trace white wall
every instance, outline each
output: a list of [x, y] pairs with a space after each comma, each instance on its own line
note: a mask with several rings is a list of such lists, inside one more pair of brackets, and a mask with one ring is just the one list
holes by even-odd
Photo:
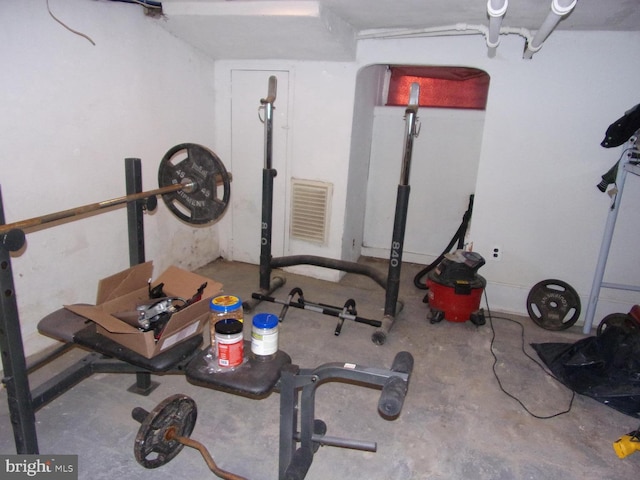
[[[411, 188], [407, 215], [403, 254], [403, 261], [428, 265], [436, 259], [448, 244], [460, 225], [462, 217], [469, 205], [469, 198], [475, 191], [485, 112], [480, 110], [420, 108], [417, 113], [419, 134], [413, 141], [409, 183]], [[392, 235], [396, 204], [397, 187], [400, 180], [405, 140], [405, 107], [379, 106], [374, 111], [374, 125], [366, 200], [363, 255], [388, 258]]]
[[[44, 0], [0, 1], [0, 57], [4, 60], [0, 86], [2, 113], [0, 117], [0, 175], [6, 223], [8, 223], [125, 195], [124, 157], [142, 158], [144, 189], [157, 188], [157, 168], [164, 154], [174, 145], [185, 142], [200, 143], [214, 149], [214, 75], [213, 63], [159, 27], [155, 21], [145, 16], [140, 5], [80, 0], [50, 2], [53, 13], [72, 28], [91, 36], [96, 45], [66, 30], [49, 16]], [[129, 266], [125, 210], [124, 206], [113, 211], [27, 234], [27, 246], [12, 257], [16, 293], [27, 354], [34, 353], [52, 342], [35, 331], [38, 320], [67, 303], [94, 302], [98, 279]], [[160, 199], [157, 212], [145, 216], [147, 260], [154, 260], [156, 276], [171, 263], [191, 270], [218, 257], [217, 227], [194, 228], [181, 222], [169, 213]]]
[[342, 254], [342, 259], [349, 261], [357, 261], [361, 254], [364, 242], [365, 222], [365, 214], [367, 207], [367, 192], [370, 168], [370, 160], [374, 135], [374, 115], [375, 107], [383, 103], [382, 94], [385, 76], [386, 66], [380, 65], [364, 68], [358, 74], [356, 84], [356, 93], [353, 111], [353, 117], [349, 167], [348, 174], [347, 195], [349, 199], [345, 215]]
[[[358, 68], [355, 64], [334, 62], [242, 61], [217, 61], [216, 66], [216, 90], [217, 94], [216, 111], [216, 143], [219, 155], [226, 157], [232, 155], [229, 142], [231, 137], [230, 72], [235, 69], [274, 71], [289, 71], [288, 112], [289, 125], [283, 126], [274, 121], [274, 138], [287, 129], [288, 166], [278, 169], [278, 174], [274, 180], [274, 195], [285, 195], [285, 209], [273, 215], [285, 215], [285, 232], [289, 232], [289, 218], [290, 204], [289, 191], [291, 178], [316, 180], [333, 184], [333, 194], [329, 228], [329, 237], [326, 247], [288, 238], [287, 233], [284, 244], [284, 255], [318, 255], [331, 258], [341, 258], [347, 195], [347, 186], [353, 110], [355, 76]], [[302, 265], [289, 270], [330, 280], [337, 280], [341, 272]], [[224, 257], [230, 254], [232, 240], [228, 226], [231, 219], [226, 217], [221, 223], [221, 251]], [[257, 113], [260, 99], [266, 97], [267, 84], [259, 87], [252, 96], [255, 100]], [[261, 175], [264, 159], [256, 158], [253, 173], [249, 172], [243, 174]], [[254, 190], [252, 202], [261, 202], [261, 191]], [[259, 233], [255, 233], [255, 246], [259, 249]], [[275, 104], [276, 112], [279, 104], [277, 98]], [[254, 137], [246, 141], [255, 141]]]
[[[557, 278], [570, 283], [581, 296], [584, 314], [609, 204], [609, 199], [595, 188], [602, 174], [617, 160], [621, 150], [608, 150], [598, 146], [608, 125], [639, 101], [637, 83], [640, 73], [640, 65], [636, 61], [640, 37], [639, 33], [555, 32], [531, 61], [522, 60], [523, 40], [515, 36], [503, 37], [495, 59], [487, 58], [485, 44], [480, 36], [366, 41], [359, 44], [358, 62], [362, 65], [383, 63], [468, 66], [486, 70], [491, 80], [479, 168], [471, 236], [476, 251], [487, 256], [493, 244], [502, 245], [503, 261], [489, 263], [480, 272], [490, 281], [487, 290], [493, 309], [525, 313], [526, 296], [533, 285], [542, 279]], [[621, 212], [619, 222], [627, 246], [614, 248], [608, 270], [612, 276], [640, 285], [638, 248], [633, 245], [640, 233], [640, 224], [630, 215]], [[639, 300], [637, 294], [619, 291], [603, 291], [596, 318], [600, 319], [609, 311], [625, 312]], [[630, 205], [637, 205], [640, 198], [639, 178], [629, 180], [624, 196]]]
[[[530, 61], [522, 59], [523, 40], [516, 36], [503, 37], [495, 59], [488, 58], [484, 41], [480, 36], [448, 37], [396, 40], [370, 40], [360, 42], [356, 65], [345, 63], [270, 61], [216, 62], [216, 84], [221, 97], [229, 86], [228, 73], [232, 68], [283, 69], [290, 71], [289, 174], [285, 181], [291, 176], [333, 182], [334, 192], [330, 244], [324, 248], [289, 241], [284, 254], [310, 254], [347, 259], [355, 254], [349, 246], [357, 234], [345, 219], [358, 217], [349, 207], [362, 199], [349, 196], [360, 183], [353, 180], [365, 163], [354, 152], [371, 148], [360, 143], [367, 135], [360, 112], [375, 107], [375, 96], [360, 90], [359, 70], [373, 65], [398, 64], [465, 66], [486, 70], [491, 79], [477, 178], [474, 215], [469, 238], [475, 250], [487, 257], [495, 244], [503, 248], [503, 260], [489, 263], [480, 271], [489, 280], [488, 294], [492, 309], [526, 314], [525, 299], [532, 286], [540, 280], [555, 278], [568, 282], [580, 293], [584, 314], [610, 200], [595, 188], [601, 176], [617, 159], [620, 152], [598, 146], [608, 125], [638, 102], [636, 83], [640, 66], [627, 60], [637, 54], [640, 37], [638, 33], [554, 32], [540, 52]], [[608, 270], [620, 281], [640, 284], [639, 261], [632, 243], [640, 228], [623, 210], [619, 222], [622, 240], [615, 241]], [[595, 319], [599, 320], [608, 312], [626, 312], [637, 300], [637, 295], [628, 292], [604, 290]], [[228, 135], [228, 112], [218, 110], [217, 144], [223, 149]], [[626, 193], [630, 205], [636, 204], [640, 191], [629, 182]], [[320, 276], [318, 269], [301, 267], [304, 272]], [[387, 173], [396, 179], [396, 161]], [[412, 176], [412, 185], [419, 185], [420, 179]], [[391, 232], [391, 223], [379, 227]], [[371, 96], [365, 108], [363, 98]], [[626, 248], [619, 244], [628, 238]]]

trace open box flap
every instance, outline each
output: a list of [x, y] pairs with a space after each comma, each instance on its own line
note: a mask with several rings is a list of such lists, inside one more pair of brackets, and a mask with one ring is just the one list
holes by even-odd
[[147, 287], [149, 279], [151, 278], [153, 270], [153, 263], [150, 261], [132, 267], [111, 276], [101, 279], [98, 284], [98, 288], [96, 304], [99, 305], [139, 289], [143, 287]]
[[65, 305], [64, 307], [75, 313], [93, 321], [107, 330], [113, 333], [140, 333], [139, 329], [120, 320], [112, 315], [109, 311], [104, 309], [101, 305], [94, 306], [79, 304], [73, 305]]
[[163, 283], [163, 293], [169, 297], [178, 297], [187, 301], [196, 295], [199, 289], [206, 283], [200, 301], [182, 309], [173, 314], [156, 342], [153, 331], [141, 332], [136, 325], [131, 325], [117, 316], [135, 313], [136, 307], [154, 301], [149, 298], [148, 281], [152, 272], [152, 263], [148, 262], [131, 268], [100, 281], [98, 298], [104, 301], [94, 306], [84, 304], [64, 305], [67, 309], [96, 323], [98, 333], [107, 337], [128, 348], [149, 358], [194, 335], [201, 333], [208, 318], [210, 299], [221, 292], [223, 285], [219, 282], [176, 267], [169, 267], [153, 283], [153, 287]]
[[[170, 266], [154, 281], [153, 286], [157, 285], [161, 283], [165, 284], [164, 289], [167, 295], [183, 298], [188, 301], [197, 291], [203, 283], [203, 277], [193, 273], [174, 266]], [[204, 279], [207, 285], [202, 295], [202, 299], [206, 299], [218, 294], [222, 290], [223, 284], [210, 279]]]

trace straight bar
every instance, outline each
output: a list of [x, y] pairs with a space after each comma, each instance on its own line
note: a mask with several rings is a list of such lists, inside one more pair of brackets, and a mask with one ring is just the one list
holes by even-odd
[[21, 230], [42, 225], [64, 219], [82, 215], [126, 203], [144, 199], [149, 197], [173, 192], [193, 187], [194, 183], [181, 184], [171, 185], [146, 192], [139, 193], [120, 197], [69, 209], [24, 220], [0, 226], [0, 235], [15, 229]]
[[[34, 227], [61, 220], [94, 212], [126, 203], [133, 202], [156, 196], [184, 190], [189, 193], [195, 188], [197, 188], [197, 183], [192, 181], [185, 181], [187, 182], [170, 185], [147, 191], [140, 191], [128, 195], [65, 210], [7, 224], [0, 225], [0, 235], [6, 234], [13, 230], [21, 230]], [[219, 185], [223, 183], [222, 175], [216, 175], [216, 183]], [[228, 174], [231, 180], [231, 174]]]
[[[312, 442], [324, 446], [332, 446], [342, 448], [346, 448], [364, 451], [377, 452], [377, 446], [376, 442], [367, 441], [323, 435], [313, 434], [311, 437]], [[300, 440], [300, 435], [298, 432], [295, 436], [296, 440]]]

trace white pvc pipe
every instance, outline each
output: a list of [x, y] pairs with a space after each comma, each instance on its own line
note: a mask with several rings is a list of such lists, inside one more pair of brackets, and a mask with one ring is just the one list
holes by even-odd
[[503, 18], [508, 8], [508, 0], [488, 0], [487, 5], [487, 12], [489, 16], [489, 31], [486, 40], [488, 48], [488, 55], [491, 59], [495, 56], [497, 47], [499, 43], [500, 30]]
[[[415, 29], [400, 29], [372, 30], [364, 31], [358, 34], [356, 38], [360, 40], [367, 39], [384, 39], [437, 36], [482, 34], [486, 37], [488, 34], [488, 29], [486, 25], [472, 25], [460, 23], [453, 25]], [[500, 27], [500, 35], [516, 34], [524, 38], [527, 43], [531, 43], [533, 36], [528, 29], [520, 27]]]
[[417, 36], [433, 36], [453, 34], [487, 34], [487, 27], [483, 25], [469, 25], [465, 23], [458, 23], [451, 25], [413, 29], [395, 29], [383, 30], [363, 31], [357, 35], [357, 39], [364, 39], [397, 38]]
[[524, 53], [523, 58], [527, 59], [531, 59], [534, 53], [535, 53], [542, 48], [543, 43], [555, 28], [562, 18], [563, 17], [572, 11], [577, 3], [577, 0], [552, 0], [551, 6], [551, 10], [540, 28], [536, 33], [532, 41], [528, 44]]
[[[489, 35], [488, 26], [479, 24], [475, 25], [461, 23], [457, 23], [459, 24], [415, 29], [393, 29], [369, 30], [363, 31], [356, 36], [357, 40], [372, 39], [396, 39], [420, 37], [443, 36], [448, 36], [481, 34], [486, 37]], [[532, 42], [533, 36], [528, 29], [520, 27], [501, 27], [499, 31], [500, 35], [508, 35], [513, 34], [518, 35], [524, 38], [527, 45]]]

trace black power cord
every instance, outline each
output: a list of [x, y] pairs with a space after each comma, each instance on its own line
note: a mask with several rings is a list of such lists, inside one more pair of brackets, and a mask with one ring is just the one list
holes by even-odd
[[498, 359], [494, 351], [493, 347], [496, 337], [496, 333], [493, 324], [493, 319], [498, 319], [507, 321], [519, 325], [521, 332], [521, 349], [524, 355], [540, 367], [544, 373], [559, 383], [558, 379], [548, 372], [544, 365], [526, 352], [525, 347], [524, 326], [516, 320], [507, 317], [493, 316], [490, 309], [487, 294], [485, 289], [484, 293], [490, 327], [492, 334], [490, 345], [490, 351], [494, 359], [492, 367], [493, 373], [498, 383], [500, 389], [503, 393], [517, 402], [528, 414], [537, 419], [551, 419], [570, 412], [572, 408], [576, 393], [572, 390], [572, 395], [567, 409], [563, 411], [547, 416], [538, 415], [529, 410], [525, 404], [516, 396], [508, 391], [504, 388], [496, 370]]

